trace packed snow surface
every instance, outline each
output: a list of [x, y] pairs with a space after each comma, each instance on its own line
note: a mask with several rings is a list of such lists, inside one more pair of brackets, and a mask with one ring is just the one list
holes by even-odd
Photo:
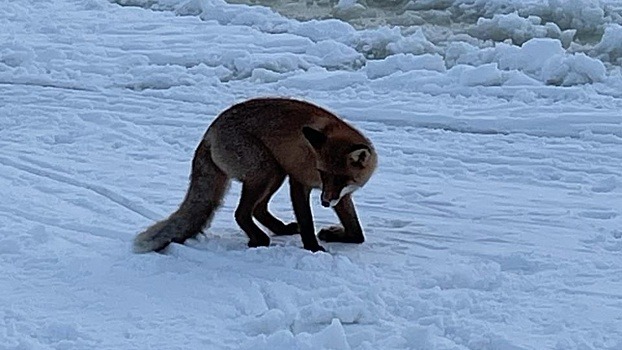
[[[68, 0], [12, 1], [0, 1], [0, 324], [0, 349], [564, 349], [622, 349], [622, 32], [619, 1], [475, 1], [459, 0], [394, 2], [403, 10], [390, 20], [402, 25], [362, 26], [351, 18], [370, 18], [375, 2], [333, 1], [330, 10], [335, 18], [304, 21], [285, 17], [268, 8], [210, 0]], [[209, 123], [222, 109], [251, 97], [276, 95], [307, 99], [328, 108], [355, 125], [373, 140], [379, 153], [379, 169], [370, 182], [354, 196], [367, 239], [363, 245], [325, 244], [328, 254], [303, 251], [299, 237], [274, 237], [269, 248], [247, 249], [247, 238], [232, 219], [240, 187], [234, 184], [210, 228], [196, 240], [170, 246], [163, 254], [132, 254], [131, 242], [136, 233], [175, 210], [185, 192], [193, 151]], [[271, 210], [286, 221], [293, 219], [286, 186], [275, 197]], [[317, 192], [312, 197], [317, 229], [338, 221], [331, 211], [320, 207]]]

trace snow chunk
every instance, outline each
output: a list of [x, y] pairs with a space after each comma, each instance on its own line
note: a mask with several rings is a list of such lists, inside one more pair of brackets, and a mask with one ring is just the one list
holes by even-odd
[[[202, 83], [205, 83], [205, 80], [214, 79], [212, 80], [225, 81], [230, 80], [233, 76], [231, 71], [224, 66], [220, 65], [213, 67], [208, 66], [203, 63], [197, 65], [188, 69], [188, 72], [199, 77], [204, 78]], [[217, 85], [216, 81], [211, 85]]]
[[291, 325], [291, 321], [282, 310], [276, 309], [271, 309], [259, 316], [251, 318], [251, 319], [243, 324], [243, 327], [246, 333], [251, 334], [270, 334], [275, 333], [282, 329], [286, 329]]
[[507, 78], [503, 84], [505, 86], [534, 86], [543, 85], [542, 82], [532, 78], [525, 74], [519, 71], [511, 71], [507, 73]]
[[[525, 71], [527, 73], [535, 74], [539, 73], [544, 62], [554, 57], [564, 56], [565, 52], [559, 40], [551, 39], [532, 39], [522, 45], [520, 49], [513, 47], [508, 48], [503, 44], [499, 59], [500, 68], [505, 69], [517, 69]], [[504, 45], [508, 50], [503, 50]]]
[[193, 77], [189, 75], [186, 68], [178, 66], [156, 66], [151, 65], [147, 66], [140, 66], [132, 68], [128, 71], [126, 75], [116, 76], [118, 84], [134, 90], [141, 91], [147, 89], [167, 89], [175, 86], [186, 85], [194, 85], [196, 82]]
[[415, 70], [428, 70], [440, 72], [445, 72], [445, 63], [442, 57], [437, 54], [426, 54], [417, 56], [412, 54], [397, 54], [388, 57], [382, 60], [378, 60], [368, 61], [365, 70], [369, 79], [374, 79], [392, 74], [396, 72], [405, 72]]
[[529, 40], [519, 48], [507, 45], [501, 45], [496, 49], [494, 60], [499, 63], [499, 68], [506, 70], [519, 70], [538, 80], [550, 85], [556, 85], [569, 86], [603, 81], [606, 76], [606, 69], [602, 62], [580, 53], [572, 55], [566, 53], [559, 40], [542, 38]]
[[307, 350], [324, 349], [347, 350], [352, 349], [347, 340], [346, 334], [341, 322], [337, 319], [333, 319], [329, 325], [320, 331], [314, 334], [302, 333], [295, 335], [286, 330], [282, 330], [268, 336], [262, 335], [248, 341], [242, 348], [255, 350], [292, 349]]
[[357, 31], [350, 24], [336, 19], [331, 19], [322, 21], [314, 20], [296, 24], [290, 32], [294, 34], [308, 38], [315, 42], [338, 38], [347, 38], [354, 35]]
[[320, 332], [315, 334], [310, 337], [311, 342], [316, 349], [331, 349], [346, 350], [351, 348], [346, 338], [345, 331], [339, 319], [335, 319], [332, 320], [330, 325]]
[[278, 73], [285, 73], [300, 70], [306, 70], [313, 66], [298, 55], [291, 53], [270, 54], [266, 53], [259, 53], [251, 54], [245, 51], [239, 50], [231, 50], [223, 53], [220, 58], [223, 65], [231, 71], [234, 78], [241, 79], [251, 77], [254, 70], [260, 68]]
[[282, 33], [287, 31], [290, 27], [290, 21], [286, 18], [276, 13], [269, 8], [260, 6], [254, 6], [252, 11], [248, 11], [248, 5], [228, 4], [222, 0], [196, 0], [180, 6], [178, 11], [182, 11], [185, 13], [199, 13], [202, 20], [215, 20], [219, 23], [225, 25], [236, 25], [251, 26], [268, 33]]
[[575, 28], [581, 32], [586, 33], [592, 33], [597, 31], [601, 25], [605, 23], [605, 13], [600, 1], [596, 0], [550, 0], [540, 5], [543, 7], [533, 9], [532, 12], [540, 12], [540, 16], [546, 21], [555, 23], [561, 28]]
[[394, 28], [383, 27], [372, 30], [370, 29], [357, 32], [348, 40], [347, 44], [351, 45], [358, 51], [363, 53], [368, 58], [377, 59], [386, 57], [393, 53], [389, 51], [387, 47], [390, 43], [394, 43], [402, 38], [401, 32], [399, 28]]
[[393, 54], [404, 53], [409, 53], [417, 55], [421, 55], [427, 53], [440, 53], [439, 49], [425, 37], [423, 32], [420, 28], [414, 33], [408, 36], [404, 36], [400, 28], [396, 27], [391, 28], [387, 27], [379, 27], [381, 28], [364, 30], [357, 32], [344, 42], [353, 47], [358, 51], [363, 53], [367, 58], [383, 58]]
[[315, 296], [316, 302], [300, 307], [293, 321], [291, 329], [296, 333], [317, 331], [322, 326], [330, 322], [334, 319], [338, 319], [345, 324], [361, 324], [370, 323], [378, 317], [379, 312], [377, 304], [367, 298], [363, 299], [353, 292], [345, 288], [333, 288], [322, 291], [327, 295], [322, 298]]
[[275, 82], [283, 78], [282, 74], [269, 70], [262, 68], [256, 68], [252, 71], [250, 79], [252, 82], [263, 83], [270, 83]]
[[503, 84], [504, 78], [502, 72], [498, 69], [496, 63], [492, 63], [490, 64], [486, 64], [475, 68], [469, 67], [461, 72], [460, 77], [460, 84], [467, 86], [495, 86]]
[[555, 56], [545, 62], [542, 69], [542, 80], [547, 84], [552, 85], [569, 86], [603, 81], [606, 76], [606, 68], [602, 62], [591, 58], [582, 53], [567, 57], [561, 56]]
[[332, 91], [339, 90], [358, 85], [367, 83], [368, 81], [365, 75], [364, 75], [359, 72], [345, 72], [343, 71], [329, 72], [318, 69], [313, 69], [306, 73], [290, 77], [279, 82], [283, 86], [289, 88], [294, 88], [303, 90], [307, 90], [311, 87], [316, 90]]
[[343, 69], [341, 68], [357, 69], [364, 65], [365, 59], [363, 55], [352, 48], [342, 43], [337, 42], [333, 40], [324, 40], [308, 48], [306, 52], [308, 54], [319, 58], [317, 64], [328, 69]]
[[482, 60], [479, 53], [483, 52], [480, 48], [465, 42], [451, 42], [445, 51], [445, 62], [447, 63], [448, 67], [452, 67], [458, 64], [469, 64], [474, 65], [481, 64]]
[[421, 91], [428, 92], [441, 91], [446, 86], [457, 80], [458, 78], [450, 76], [451, 71], [449, 71], [445, 74], [434, 71], [426, 70], [414, 70], [402, 73], [397, 72], [389, 76], [379, 78], [372, 81], [371, 86], [389, 91], [395, 90], [406, 91]]
[[473, 36], [485, 40], [491, 40], [500, 42], [510, 38], [514, 44], [521, 45], [532, 38], [542, 38], [546, 37], [559, 39], [564, 38], [564, 46], [569, 46], [577, 30], [569, 30], [564, 32], [554, 23], [549, 22], [543, 25], [540, 17], [536, 16], [530, 16], [526, 18], [520, 16], [515, 12], [508, 14], [495, 14], [492, 19], [482, 18], [479, 19], [476, 26], [471, 28], [468, 32]]
[[594, 47], [593, 51], [601, 60], [606, 61], [620, 65], [622, 65], [622, 26], [617, 24], [612, 24], [607, 27], [599, 43]]
[[258, 337], [248, 340], [245, 344], [241, 349], [254, 350], [262, 350], [285, 349], [302, 349], [300, 342], [296, 339], [292, 333], [286, 330], [282, 330], [268, 336], [262, 335]]
[[339, 0], [339, 1], [332, 11], [335, 17], [343, 19], [355, 18], [361, 15], [366, 9], [364, 5], [357, 2], [357, 0]]
[[595, 0], [535, 0], [525, 1], [503, 0], [488, 1], [456, 0], [447, 6], [454, 16], [462, 21], [475, 20], [482, 17], [489, 18], [499, 14], [508, 14], [516, 12], [522, 17], [537, 16], [545, 23], [553, 23], [562, 30], [569, 29], [575, 29], [582, 34], [592, 34], [597, 32], [607, 21], [601, 1]]
[[387, 44], [387, 49], [392, 53], [411, 53], [420, 55], [426, 53], [436, 53], [438, 50], [435, 45], [428, 40], [422, 30], [419, 28], [416, 32], [411, 35], [404, 37], [399, 38], [396, 42]]

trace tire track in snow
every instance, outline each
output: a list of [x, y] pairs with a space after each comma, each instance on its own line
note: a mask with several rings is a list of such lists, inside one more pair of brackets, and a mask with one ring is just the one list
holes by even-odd
[[[10, 219], [15, 219], [16, 216], [24, 220], [38, 224], [43, 224], [49, 227], [54, 227], [69, 231], [76, 232], [74, 233], [84, 234], [86, 230], [80, 230], [56, 223], [52, 219], [37, 217], [33, 214], [28, 213], [12, 208], [0, 207], [0, 216], [4, 216]], [[87, 244], [75, 238], [61, 236], [60, 237], [73, 244], [79, 245], [86, 248], [90, 248]], [[89, 235], [94, 235], [100, 237], [106, 238], [110, 238], [110, 237], [94, 234], [93, 231], [88, 231]]]
[[[99, 227], [83, 224], [77, 224], [69, 222], [64, 223], [59, 221], [57, 218], [45, 217], [30, 213], [17, 209], [0, 206], [0, 216], [4, 216], [8, 218], [13, 218], [18, 217], [24, 220], [37, 224], [41, 224], [45, 227], [53, 227], [73, 233], [74, 235], [65, 234], [61, 231], [55, 231], [57, 236], [69, 242], [92, 250], [90, 246], [84, 241], [76, 238], [75, 233], [82, 235], [93, 236], [99, 238], [111, 240], [121, 240], [121, 232]], [[105, 255], [110, 255], [101, 251], [100, 252]], [[134, 236], [128, 235], [128, 238]]]
[[7, 166], [38, 176], [46, 178], [72, 186], [88, 190], [101, 196], [141, 216], [150, 220], [157, 220], [161, 216], [150, 210], [134, 203], [129, 199], [105, 187], [73, 179], [73, 178], [44, 169], [35, 167], [15, 161], [5, 157], [0, 157], [0, 164]]

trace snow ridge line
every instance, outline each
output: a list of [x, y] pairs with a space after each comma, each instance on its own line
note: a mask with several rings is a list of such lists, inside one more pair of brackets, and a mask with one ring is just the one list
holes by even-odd
[[90, 88], [71, 85], [71, 82], [67, 82], [66, 81], [67, 85], [62, 85], [63, 82], [56, 82], [56, 83], [40, 81], [39, 82], [35, 81], [25, 81], [21, 82], [15, 81], [5, 81], [0, 81], [0, 85], [6, 85], [10, 86], [14, 85], [21, 86], [33, 86], [45, 88], [51, 88], [67, 90], [74, 91], [79, 91], [96, 92], [100, 91], [95, 88]]
[[85, 189], [93, 192], [141, 216], [150, 220], [158, 220], [161, 216], [150, 210], [134, 203], [129, 199], [105, 187], [88, 183], [83, 181], [75, 180], [70, 177], [47, 170], [20, 163], [5, 157], [0, 157], [0, 164], [14, 168], [38, 176], [46, 178], [69, 185]]
[[622, 130], [619, 123], [614, 120], [594, 121], [595, 127], [580, 125], [574, 120], [550, 119], [535, 119], [531, 122], [546, 123], [553, 125], [562, 125], [559, 132], [551, 128], [530, 129], [525, 120], [514, 121], [509, 118], [498, 118], [496, 126], [488, 126], [483, 119], [463, 119], [459, 118], [440, 121], [431, 120], [439, 117], [433, 114], [429, 116], [413, 114], [413, 118], [392, 118], [384, 115], [378, 117], [371, 113], [362, 112], [363, 118], [354, 113], [348, 113], [346, 116], [348, 120], [359, 122], [374, 123], [401, 128], [405, 126], [418, 129], [437, 130], [461, 134], [493, 136], [525, 135], [531, 137], [554, 139], [564, 139], [569, 138], [577, 140], [582, 140], [586, 138], [585, 133], [590, 132], [594, 137], [588, 140], [605, 144], [622, 144]]

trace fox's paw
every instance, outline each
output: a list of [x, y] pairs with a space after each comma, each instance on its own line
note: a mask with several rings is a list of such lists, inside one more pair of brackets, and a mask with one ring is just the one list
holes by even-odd
[[326, 249], [320, 245], [318, 244], [311, 246], [305, 246], [304, 249], [308, 250], [315, 253], [316, 252], [326, 252]]
[[266, 247], [270, 245], [270, 240], [268, 236], [266, 235], [262, 237], [260, 237], [257, 239], [253, 239], [249, 240], [248, 245], [249, 248], [254, 248], [262, 246], [264, 246]]
[[343, 227], [339, 226], [331, 226], [326, 228], [322, 228], [317, 235], [320, 240], [327, 242], [342, 242], [343, 238], [345, 235], [345, 231]]
[[323, 241], [328, 242], [354, 243], [364, 243], [364, 236], [358, 237], [354, 236], [346, 233], [344, 228], [340, 226], [329, 226], [331, 227], [321, 229], [318, 234], [318, 238]]
[[300, 234], [300, 230], [298, 225], [297, 222], [292, 222], [285, 225], [283, 225], [283, 228], [277, 232], [274, 232], [275, 235], [293, 235]]

